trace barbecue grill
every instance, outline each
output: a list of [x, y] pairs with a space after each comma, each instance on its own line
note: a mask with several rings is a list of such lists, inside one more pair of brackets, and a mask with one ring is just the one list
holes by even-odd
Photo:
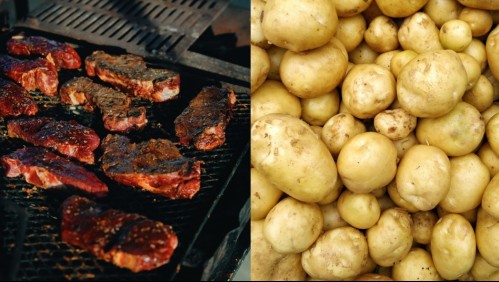
[[[237, 103], [226, 131], [227, 140], [224, 145], [212, 151], [202, 152], [190, 147], [178, 146], [184, 156], [196, 158], [205, 162], [202, 166], [201, 189], [192, 200], [172, 200], [144, 191], [121, 185], [107, 178], [97, 164], [85, 166], [110, 186], [110, 195], [96, 201], [109, 207], [143, 215], [171, 225], [179, 237], [179, 244], [169, 263], [155, 270], [137, 273], [122, 269], [95, 257], [81, 249], [67, 244], [60, 239], [60, 205], [73, 192], [69, 190], [45, 190], [26, 183], [23, 178], [7, 178], [0, 175], [0, 279], [23, 280], [228, 280], [249, 248], [249, 131], [250, 109], [249, 68], [189, 50], [229, 4], [228, 0], [148, 0], [128, 1], [106, 0], [49, 0], [11, 27], [0, 32], [0, 53], [6, 54], [5, 41], [13, 35], [39, 35], [55, 40], [72, 44], [83, 59], [94, 51], [101, 50], [111, 54], [130, 53], [143, 56], [151, 67], [166, 68], [179, 72], [181, 76], [181, 91], [178, 100], [161, 103], [154, 103], [138, 99], [133, 100], [134, 104], [146, 107], [149, 124], [141, 131], [127, 134], [134, 142], [155, 138], [166, 138], [177, 142], [172, 122], [205, 85], [232, 86], [237, 96]], [[65, 120], [73, 119], [86, 126], [92, 127], [102, 139], [107, 135], [99, 115], [86, 112], [80, 108], [61, 104], [58, 97], [47, 97], [37, 90], [30, 93], [40, 107], [39, 115], [56, 117]], [[0, 156], [27, 145], [23, 141], [6, 138], [6, 120], [0, 119]], [[59, 70], [59, 85], [76, 76], [86, 76], [84, 70], [63, 70]], [[102, 151], [96, 150], [96, 160], [100, 157]]]

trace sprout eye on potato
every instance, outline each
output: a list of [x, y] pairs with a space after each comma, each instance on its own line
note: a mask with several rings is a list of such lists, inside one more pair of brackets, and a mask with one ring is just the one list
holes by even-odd
[[251, 118], [250, 122], [251, 196], [251, 280], [397, 281], [402, 280], [499, 280], [499, 0], [251, 0]]

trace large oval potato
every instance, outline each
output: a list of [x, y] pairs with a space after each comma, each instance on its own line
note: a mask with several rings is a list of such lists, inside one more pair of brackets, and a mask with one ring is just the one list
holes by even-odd
[[400, 106], [416, 117], [424, 117], [433, 118], [441, 116], [451, 111], [461, 99], [466, 90], [467, 78], [466, 71], [457, 53], [451, 50], [441, 50], [421, 54], [409, 62], [402, 70], [397, 79], [397, 96]]
[[469, 271], [473, 265], [476, 253], [476, 241], [474, 231], [471, 225], [463, 216], [456, 214], [449, 214], [442, 217], [435, 225], [432, 232], [431, 241], [431, 252], [434, 264], [439, 273], [444, 279], [453, 280], [458, 278]]
[[435, 118], [425, 118], [419, 119], [416, 129], [416, 137], [421, 144], [428, 144], [440, 148], [449, 156], [462, 156], [470, 153], [477, 149], [481, 142], [485, 133], [485, 125], [481, 115], [473, 106], [465, 102], [459, 102], [450, 112], [442, 116]]
[[334, 189], [340, 189], [335, 187], [337, 176], [336, 164], [327, 147], [315, 134], [305, 122], [292, 116], [280, 114], [269, 114], [255, 121], [251, 129], [251, 163], [257, 169], [278, 188], [292, 197], [305, 202], [319, 202]]
[[336, 32], [338, 21], [337, 13], [332, 0], [318, 0], [312, 1], [290, 0], [267, 0], [264, 10], [262, 28], [264, 36], [273, 44], [278, 46], [295, 52], [299, 52], [320, 47], [329, 42]]

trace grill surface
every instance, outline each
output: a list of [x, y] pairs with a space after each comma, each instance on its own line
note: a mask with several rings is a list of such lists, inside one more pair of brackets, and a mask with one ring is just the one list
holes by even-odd
[[[148, 126], [142, 131], [127, 135], [134, 141], [147, 140], [151, 138], [167, 138], [175, 142], [179, 141], [174, 135], [173, 120], [187, 105], [203, 86], [220, 83], [233, 86], [238, 100], [231, 120], [226, 131], [228, 141], [222, 146], [212, 151], [206, 152], [197, 151], [192, 147], [178, 147], [185, 156], [198, 158], [206, 163], [202, 165], [201, 190], [192, 200], [170, 200], [151, 193], [117, 184], [105, 176], [98, 165], [85, 166], [90, 170], [95, 172], [97, 176], [109, 185], [110, 192], [108, 196], [98, 201], [110, 207], [144, 215], [150, 218], [172, 225], [179, 238], [179, 245], [169, 263], [159, 269], [135, 274], [98, 259], [87, 252], [62, 242], [60, 238], [60, 203], [73, 192], [66, 190], [45, 190], [26, 183], [22, 178], [6, 178], [0, 169], [0, 198], [8, 199], [26, 210], [29, 216], [22, 251], [19, 260], [17, 280], [83, 280], [87, 279], [110, 280], [172, 280], [180, 269], [184, 259], [202, 225], [210, 217], [209, 212], [216, 200], [221, 197], [230, 176], [249, 139], [249, 89], [245, 86], [226, 83], [231, 81], [230, 77], [223, 79], [201, 71], [178, 65], [169, 65], [156, 61], [148, 61], [151, 66], [167, 68], [180, 72], [181, 78], [181, 91], [178, 100], [159, 104], [141, 100], [134, 100], [134, 104], [146, 106], [147, 110]], [[48, 97], [36, 90], [30, 93], [40, 107], [39, 116], [51, 116], [66, 120], [74, 119], [82, 124], [93, 128], [102, 140], [108, 133], [104, 130], [100, 114], [85, 113], [82, 109], [62, 105], [57, 97]], [[82, 59], [95, 50], [103, 50], [112, 54], [123, 54], [123, 50], [98, 46], [55, 35], [32, 30], [22, 30], [27, 35], [40, 35], [53, 39], [74, 44]], [[11, 257], [16, 255], [16, 233], [8, 226], [15, 226], [18, 218], [15, 214], [6, 213], [4, 218], [0, 254]], [[6, 138], [6, 120], [0, 119], [0, 156], [27, 145], [19, 140]], [[59, 75], [60, 85], [75, 76], [86, 76], [84, 70], [60, 70]], [[11, 36], [19, 34], [21, 30], [16, 30], [9, 34], [0, 35], [0, 42], [5, 42]], [[4, 44], [1, 45], [0, 53], [6, 53]], [[96, 160], [102, 153], [99, 148], [96, 152]], [[107, 3], [112, 1], [91, 1]]]
[[27, 27], [59, 34], [101, 45], [119, 46], [134, 54], [159, 58], [175, 63], [182, 53], [187, 50], [212, 22], [228, 5], [229, 0], [84, 0], [48, 0], [36, 10], [31, 13], [25, 21], [19, 22], [17, 26]]

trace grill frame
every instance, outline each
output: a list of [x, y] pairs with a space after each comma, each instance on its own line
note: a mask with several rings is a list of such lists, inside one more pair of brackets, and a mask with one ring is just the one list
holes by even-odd
[[[104, 200], [110, 207], [143, 214], [151, 218], [172, 225], [175, 231], [179, 232], [180, 244], [169, 264], [149, 272], [134, 274], [127, 270], [121, 269], [97, 259], [88, 253], [60, 242], [60, 218], [57, 214], [60, 203], [69, 195], [69, 191], [59, 191], [34, 189], [21, 178], [12, 179], [0, 178], [0, 196], [11, 200], [26, 210], [30, 216], [23, 251], [20, 255], [19, 272], [15, 277], [19, 280], [85, 280], [89, 279], [104, 280], [173, 280], [181, 272], [187, 258], [192, 252], [192, 246], [198, 237], [203, 236], [203, 227], [209, 220], [210, 214], [222, 199], [242, 156], [247, 153], [247, 141], [249, 137], [249, 89], [247, 84], [236, 79], [206, 72], [183, 65], [166, 63], [161, 60], [148, 60], [152, 66], [169, 68], [181, 73], [181, 99], [170, 103], [150, 106], [147, 113], [150, 123], [142, 133], [131, 133], [132, 140], [142, 140], [145, 131], [147, 138], [164, 137], [176, 141], [173, 131], [173, 119], [197, 93], [194, 89], [220, 81], [225, 85], [232, 85], [238, 98], [236, 109], [227, 129], [227, 141], [225, 145], [207, 154], [195, 150], [191, 147], [180, 147], [182, 153], [187, 156], [200, 158], [207, 163], [201, 168], [220, 171], [217, 175], [209, 173], [203, 174], [201, 191], [191, 200], [165, 200], [146, 192], [114, 184], [97, 168], [89, 166], [98, 176], [110, 185], [110, 200]], [[30, 92], [39, 105], [42, 113], [48, 116], [58, 116], [66, 119], [72, 117], [82, 124], [93, 127], [102, 139], [103, 128], [100, 119], [100, 115], [89, 115], [79, 110], [61, 106], [56, 99], [45, 96], [38, 91]], [[59, 35], [25, 28], [15, 28], [7, 33], [0, 34], [1, 42], [14, 35], [21, 33], [28, 35], [40, 35], [52, 39], [78, 45], [77, 51], [83, 59], [92, 51], [101, 50], [116, 54], [124, 54], [125, 50], [108, 46], [99, 46]], [[27, 144], [20, 141], [5, 138], [5, 121], [0, 121], [0, 154], [4, 154]], [[40, 230], [33, 229], [32, 222], [41, 219], [47, 221], [45, 229], [51, 237], [39, 234]], [[179, 207], [185, 215], [178, 215], [174, 222], [161, 216], [177, 213], [170, 207], [164, 207], [172, 203]], [[60, 72], [60, 85], [79, 72], [64, 70]], [[128, 199], [143, 204], [140, 208], [128, 207]], [[149, 102], [134, 99], [135, 104], [148, 106]], [[5, 53], [5, 46], [0, 46], [0, 53]], [[61, 258], [57, 253], [63, 253], [68, 258]], [[35, 268], [29, 263], [39, 261]], [[46, 251], [52, 248], [56, 255]], [[74, 264], [79, 262], [81, 266], [75, 268]], [[196, 212], [195, 216], [189, 215], [192, 211]], [[144, 204], [149, 204], [153, 207], [148, 206], [144, 208]], [[171, 112], [164, 111], [174, 108]]]

